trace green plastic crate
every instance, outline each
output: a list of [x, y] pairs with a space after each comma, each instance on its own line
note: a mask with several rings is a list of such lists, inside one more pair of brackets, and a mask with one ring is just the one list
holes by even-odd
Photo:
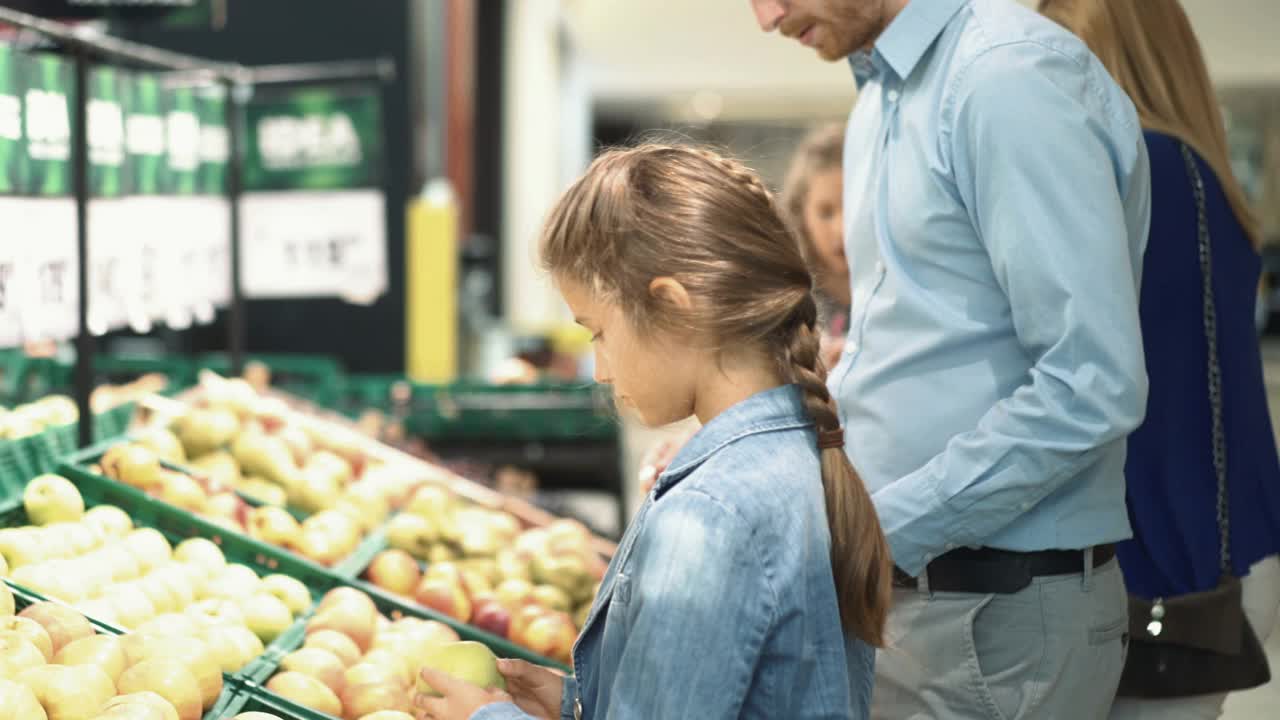
[[283, 720], [336, 720], [331, 716], [305, 707], [269, 691], [255, 683], [245, 683], [240, 686], [239, 691], [218, 717], [225, 720], [247, 712], [260, 712], [272, 714]]
[[0, 440], [0, 500], [20, 497], [28, 481], [42, 472], [40, 461], [44, 441], [38, 434], [27, 437], [9, 440]]
[[[202, 720], [221, 720], [225, 718], [233, 717], [235, 711], [231, 710], [232, 705], [244, 690], [245, 685], [232, 676], [223, 673], [223, 690], [219, 697], [204, 715]], [[8, 586], [14, 597], [16, 610], [20, 612], [31, 605], [49, 599], [38, 593], [27, 589], [1, 578], [0, 583]], [[120, 635], [121, 631], [113, 626], [88, 618], [98, 634]]]
[[189, 357], [164, 355], [154, 356], [146, 355], [104, 354], [95, 356], [93, 364], [94, 373], [100, 382], [115, 383], [129, 382], [141, 376], [154, 373], [163, 374], [168, 380], [165, 394], [170, 394], [180, 389], [194, 384], [196, 377], [196, 366]]
[[447, 385], [414, 384], [409, 411], [406, 418], [406, 430], [429, 440], [495, 438], [519, 440], [596, 440], [617, 438], [618, 424], [608, 391], [598, 386], [578, 384], [494, 385], [471, 382], [460, 382]]

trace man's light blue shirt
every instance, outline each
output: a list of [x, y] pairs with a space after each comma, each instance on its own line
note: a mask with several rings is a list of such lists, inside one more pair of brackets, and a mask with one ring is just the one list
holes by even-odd
[[829, 381], [841, 407], [850, 458], [872, 493], [897, 565], [915, 576], [935, 557], [959, 546], [985, 546], [1020, 551], [1082, 548], [1129, 537], [1124, 486], [1125, 437], [1143, 420], [1147, 392], [1138, 313], [1141, 260], [1148, 232], [1150, 178], [1145, 146], [1133, 105], [1083, 43], [1058, 26], [1009, 0], [912, 0], [869, 51], [850, 58], [860, 85], [845, 148], [846, 247], [851, 266], [852, 306], [846, 350]]

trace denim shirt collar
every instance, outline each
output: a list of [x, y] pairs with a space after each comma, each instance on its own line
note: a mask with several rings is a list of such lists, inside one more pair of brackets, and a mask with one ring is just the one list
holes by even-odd
[[876, 42], [873, 49], [856, 52], [849, 56], [849, 62], [854, 73], [857, 84], [861, 86], [872, 77], [890, 70], [902, 81], [908, 79], [927, 51], [959, 10], [971, 0], [913, 0], [895, 17]]
[[734, 405], [714, 418], [689, 439], [655, 483], [654, 498], [660, 496], [687, 476], [722, 447], [745, 436], [763, 432], [812, 426], [813, 422], [804, 404], [801, 389], [796, 385], [784, 385], [754, 395]]

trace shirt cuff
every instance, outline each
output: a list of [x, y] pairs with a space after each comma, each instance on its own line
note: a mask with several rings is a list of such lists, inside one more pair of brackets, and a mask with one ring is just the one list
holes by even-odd
[[480, 708], [470, 716], [469, 720], [528, 720], [532, 717], [512, 703], [505, 702], [501, 703], [491, 703]]
[[563, 679], [561, 720], [575, 720], [574, 708], [579, 694], [579, 687], [575, 677], [566, 675]]
[[918, 577], [929, 563], [939, 555], [961, 544], [952, 540], [963, 533], [955, 525], [957, 519], [945, 507], [927, 481], [918, 474], [903, 478], [880, 489], [872, 498], [895, 565], [912, 577]]

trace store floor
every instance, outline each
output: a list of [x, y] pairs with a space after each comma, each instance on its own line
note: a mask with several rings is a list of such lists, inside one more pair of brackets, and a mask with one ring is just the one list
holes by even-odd
[[[1277, 717], [1277, 710], [1280, 706], [1280, 679], [1276, 679], [1266, 686], [1229, 697], [1222, 720], [1258, 720]], [[672, 429], [653, 430], [645, 428], [628, 419], [624, 424], [624, 478], [635, 478], [644, 452], [660, 439], [674, 433]], [[1270, 407], [1277, 432], [1277, 442], [1280, 442], [1280, 337], [1270, 337], [1264, 343], [1264, 357]], [[1280, 677], [1280, 631], [1270, 637], [1267, 647], [1274, 675]], [[628, 508], [634, 511], [639, 505], [642, 496], [633, 480], [628, 489], [627, 498]]]

